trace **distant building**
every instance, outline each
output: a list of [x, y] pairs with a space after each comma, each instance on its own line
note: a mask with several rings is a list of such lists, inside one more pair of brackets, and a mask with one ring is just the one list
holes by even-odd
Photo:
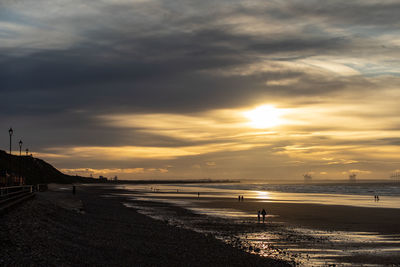
[[356, 178], [357, 174], [353, 173], [352, 172], [349, 176], [349, 181], [351, 182], [355, 182], [356, 180]]
[[101, 182], [105, 182], [109, 179], [108, 178], [103, 176], [99, 176], [99, 181]]
[[398, 171], [397, 171], [393, 173], [392, 174], [390, 177], [392, 179], [396, 181], [400, 182], [400, 172]]
[[18, 176], [5, 170], [0, 170], [0, 185], [1, 187], [12, 186], [24, 185], [25, 183], [25, 178], [21, 176]]
[[304, 179], [304, 181], [305, 183], [313, 181], [312, 180], [312, 175], [308, 173], [307, 173], [303, 175]]

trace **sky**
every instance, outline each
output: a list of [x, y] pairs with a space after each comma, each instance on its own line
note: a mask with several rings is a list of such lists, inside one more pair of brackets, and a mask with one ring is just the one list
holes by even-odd
[[400, 167], [400, 19], [400, 2], [391, 0], [320, 0], [220, 0], [216, 1], [110, 0], [79, 1], [75, 0], [0, 0], [0, 126], [0, 149], [9, 150], [8, 128], [13, 127], [13, 151], [17, 153], [19, 139], [34, 157], [42, 158], [67, 174], [117, 176], [121, 179], [194, 179], [201, 178], [224, 179], [303, 179], [303, 174], [310, 173], [315, 180], [330, 179], [345, 179], [353, 172], [361, 179], [386, 179]]

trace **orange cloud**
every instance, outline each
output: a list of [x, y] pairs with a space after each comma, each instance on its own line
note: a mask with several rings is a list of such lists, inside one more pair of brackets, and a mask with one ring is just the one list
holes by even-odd
[[169, 169], [163, 168], [107, 168], [103, 169], [83, 168], [65, 168], [60, 170], [63, 172], [69, 174], [78, 174], [88, 176], [92, 174], [93, 175], [107, 175], [132, 174], [136, 174], [157, 173], [167, 173]]

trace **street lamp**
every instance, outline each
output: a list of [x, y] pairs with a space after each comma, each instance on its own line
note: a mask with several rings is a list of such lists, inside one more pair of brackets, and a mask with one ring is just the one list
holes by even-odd
[[21, 166], [22, 164], [21, 159], [22, 161], [21, 155], [22, 145], [23, 143], [21, 139], [18, 144], [19, 144], [20, 151], [19, 166], [19, 182], [20, 186], [22, 183], [21, 184], [22, 176], [22, 170], [21, 172], [22, 166]]
[[21, 155], [22, 145], [23, 143], [21, 139], [19, 142], [20, 153], [20, 157]]
[[[9, 132], [10, 140], [10, 150], [9, 165], [9, 171], [8, 171], [11, 176], [12, 163], [11, 160], [12, 162], [11, 154], [12, 156], [12, 140], [13, 130], [10, 126]], [[6, 180], [7, 178], [6, 185], [7, 187], [9, 183], [8, 178], [7, 177]]]
[[10, 126], [9, 132], [10, 140], [10, 156], [12, 153], [12, 140], [13, 130]]

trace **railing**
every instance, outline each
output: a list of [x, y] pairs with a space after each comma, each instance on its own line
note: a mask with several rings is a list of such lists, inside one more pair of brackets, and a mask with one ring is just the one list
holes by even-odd
[[0, 188], [0, 213], [21, 202], [34, 196], [33, 191], [33, 186], [31, 185], [23, 185], [25, 186], [20, 186], [4, 187]]
[[25, 185], [23, 186], [0, 187], [0, 199], [7, 198], [14, 195], [23, 193], [24, 192], [28, 192], [32, 193], [33, 191], [33, 186], [31, 185]]

